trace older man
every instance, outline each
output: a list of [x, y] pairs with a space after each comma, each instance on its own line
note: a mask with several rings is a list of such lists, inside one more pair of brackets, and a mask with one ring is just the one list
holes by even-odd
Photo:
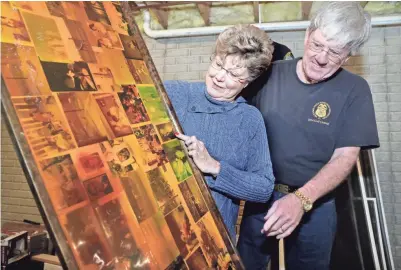
[[269, 204], [246, 203], [238, 248], [247, 269], [265, 269], [270, 257], [277, 258], [277, 239], [285, 238], [286, 258], [287, 270], [329, 269], [330, 255], [336, 229], [336, 215], [334, 199], [332, 192], [348, 175], [356, 162], [360, 149], [379, 147], [377, 130], [371, 92], [367, 83], [364, 79], [341, 68], [350, 56], [356, 53], [369, 37], [371, 28], [370, 16], [364, 12], [359, 3], [345, 2], [336, 2], [325, 4], [315, 15], [305, 35], [305, 50], [302, 58], [274, 63], [269, 71], [269, 78], [250, 100], [260, 109], [265, 120], [276, 181], [275, 191]]

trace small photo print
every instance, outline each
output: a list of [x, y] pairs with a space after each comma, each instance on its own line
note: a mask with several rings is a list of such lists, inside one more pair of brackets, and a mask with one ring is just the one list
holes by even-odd
[[112, 1], [108, 2], [104, 1], [103, 4], [107, 14], [112, 26], [115, 31], [121, 34], [128, 35], [128, 22], [124, 19], [122, 9], [119, 1]]
[[10, 5], [10, 2], [2, 1], [1, 4], [1, 33], [2, 45], [6, 42], [7, 43], [18, 43], [22, 45], [32, 44], [30, 38], [24, 22], [18, 9], [14, 8]]
[[[89, 41], [88, 35], [85, 30], [84, 25], [79, 21], [64, 18], [64, 21], [72, 40], [75, 44], [75, 48], [78, 52], [82, 60], [87, 63], [96, 63], [97, 61], [95, 53]], [[68, 3], [72, 4], [77, 2], [70, 2], [64, 1], [66, 2], [45, 2], [48, 3]], [[76, 11], [82, 10], [79, 7]], [[79, 14], [76, 15], [79, 16]]]
[[130, 172], [139, 168], [139, 166], [135, 157], [135, 152], [131, 145], [135, 144], [136, 140], [134, 135], [130, 135], [123, 138], [118, 138], [104, 142], [100, 143], [100, 147], [102, 152], [111, 171], [114, 175], [121, 176], [125, 176]]
[[159, 265], [160, 269], [165, 269], [181, 254], [176, 246], [174, 239], [164, 218], [160, 212], [150, 218], [139, 224], [145, 237], [152, 252]]
[[50, 14], [48, 10], [44, 1], [12, 1], [11, 4], [12, 6], [21, 10], [27, 10], [34, 13], [42, 15], [49, 16]]
[[131, 124], [136, 124], [144, 122], [151, 121], [150, 120], [144, 105], [139, 95], [138, 88], [134, 85], [126, 85], [122, 87], [123, 92], [118, 93], [121, 102], [124, 110]]
[[117, 84], [114, 78], [114, 76], [110, 68], [106, 66], [104, 66], [97, 64], [93, 64], [89, 63], [88, 65], [91, 71], [92, 76], [96, 85], [97, 90], [100, 92], [116, 92], [120, 90], [121, 86]]
[[131, 36], [120, 34], [120, 39], [122, 43], [124, 50], [125, 51], [123, 51], [126, 58], [130, 59], [143, 60], [143, 57], [140, 51], [139, 52], [139, 48], [134, 36]]
[[198, 236], [201, 243], [201, 247], [210, 266], [216, 269], [230, 269], [232, 263], [231, 258], [229, 254], [226, 249], [224, 242], [219, 231], [216, 226], [210, 213], [209, 213], [199, 222], [198, 222], [194, 229]]
[[179, 182], [181, 182], [193, 175], [193, 173], [189, 163], [188, 158], [185, 154], [185, 153], [180, 143], [177, 139], [171, 141], [164, 144], [163, 143], [163, 148], [166, 153], [178, 181]]
[[144, 104], [152, 122], [165, 122], [169, 120], [169, 117], [160, 95], [153, 84], [152, 86], [137, 85], [137, 87], [139, 91], [140, 96]]
[[91, 42], [92, 46], [96, 46], [102, 48], [115, 49], [119, 49], [121, 50], [123, 48], [118, 34], [112, 29], [112, 27], [99, 22], [95, 22], [91, 21], [93, 22], [87, 22], [88, 32], [89, 38]]
[[90, 200], [93, 201], [105, 196], [113, 192], [113, 189], [109, 179], [106, 174], [102, 174], [104, 175], [101, 175], [85, 181], [83, 183]]
[[186, 261], [187, 264], [189, 269], [197, 270], [201, 270], [210, 269], [206, 261], [206, 259], [204, 255], [202, 250], [199, 248], [195, 251], [194, 251]]
[[45, 1], [47, 8], [52, 16], [61, 17], [65, 19], [67, 19], [77, 21], [86, 19], [87, 16], [85, 11], [81, 4], [79, 2], [67, 1]]
[[146, 66], [145, 62], [142, 60], [127, 59], [128, 66], [134, 79], [137, 84], [153, 84], [153, 81], [151, 77], [148, 69]]
[[136, 252], [137, 244], [132, 236], [130, 232], [128, 223], [125, 215], [118, 199], [114, 199], [109, 201], [102, 205], [97, 206], [95, 210], [101, 222], [103, 228], [105, 232], [108, 237], [108, 241], [112, 247], [113, 252], [116, 256], [121, 257], [125, 257]]
[[191, 177], [191, 178], [179, 184], [179, 188], [185, 201], [191, 215], [195, 222], [196, 222], [208, 212], [208, 210], [205, 202], [198, 186], [194, 177]]
[[76, 149], [76, 151], [71, 152], [71, 156], [73, 161], [75, 165], [80, 179], [83, 180], [89, 179], [102, 174], [106, 174], [106, 162], [100, 148], [99, 144], [94, 144], [87, 146]]
[[83, 62], [64, 63], [48, 62], [42, 62], [42, 66], [52, 91], [95, 91], [97, 90], [87, 63]]
[[9, 43], [1, 43], [1, 73], [9, 92], [11, 96], [28, 96], [49, 95], [51, 92], [40, 62], [36, 53], [34, 47], [20, 45], [16, 45]]
[[151, 188], [147, 178], [145, 174], [139, 170], [140, 171], [132, 171], [123, 176], [120, 177], [123, 188], [125, 192], [131, 208], [135, 214], [136, 218], [139, 223], [143, 222], [153, 216], [158, 211], [158, 207]]
[[148, 179], [158, 204], [164, 215], [170, 212], [177, 207], [180, 203], [177, 194], [172, 185], [175, 176], [168, 172], [167, 166], [162, 166], [148, 172], [147, 173]]
[[106, 130], [100, 117], [99, 112], [99, 108], [90, 94], [86, 92], [71, 92], [67, 93], [59, 93], [58, 96], [69, 124], [78, 146], [84, 146], [105, 141], [108, 139]]
[[34, 155], [39, 158], [43, 158], [48, 156], [57, 155], [65, 151], [75, 148], [76, 146], [67, 122], [54, 97], [52, 96], [41, 96], [39, 97], [20, 97], [11, 99], [13, 103], [22, 127], [24, 131], [24, 135], [27, 139]]
[[112, 254], [107, 246], [107, 242], [105, 240], [97, 219], [91, 208], [87, 207], [83, 207], [69, 213], [60, 217], [60, 221], [67, 237], [72, 244], [72, 249], [79, 265], [79, 269], [101, 269], [105, 262], [110, 262], [113, 258]]
[[155, 168], [160, 166], [168, 162], [166, 154], [154, 129], [153, 125], [145, 125], [133, 129], [138, 142], [141, 149], [143, 153], [143, 157], [145, 164], [143, 164], [145, 172]]
[[109, 25], [111, 24], [104, 7], [103, 3], [100, 1], [83, 1], [84, 7], [86, 12], [89, 19], [90, 20]]
[[54, 19], [50, 17], [46, 17], [27, 12], [21, 12], [26, 24], [29, 33], [35, 46], [36, 53], [37, 53], [41, 61], [50, 62], [58, 62], [67, 63], [70, 61], [68, 56], [67, 51], [58, 27]]
[[73, 163], [70, 155], [66, 155], [43, 160], [39, 163], [46, 188], [50, 196], [53, 205], [56, 211], [58, 211], [77, 204], [84, 201], [86, 199], [83, 187]]
[[181, 205], [165, 217], [165, 218], [168, 225], [172, 234], [176, 244], [182, 256], [186, 257], [199, 243], [194, 232], [191, 224], [188, 217], [185, 212], [183, 207]]
[[132, 129], [121, 106], [117, 101], [115, 96], [111, 94], [107, 94], [100, 97], [94, 97], [106, 122], [105, 124], [111, 129], [113, 136], [110, 137], [114, 138], [117, 137], [121, 137], [129, 135], [133, 133]]
[[157, 125], [156, 126], [156, 127], [160, 136], [162, 140], [162, 142], [166, 142], [172, 140], [176, 138], [176, 135], [175, 137], [173, 126], [171, 122], [166, 123]]

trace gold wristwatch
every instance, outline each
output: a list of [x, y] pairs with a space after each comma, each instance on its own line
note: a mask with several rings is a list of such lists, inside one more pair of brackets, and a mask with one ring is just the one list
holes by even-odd
[[307, 212], [311, 210], [313, 206], [313, 204], [310, 199], [303, 194], [298, 190], [297, 189], [294, 193], [301, 201], [304, 211]]

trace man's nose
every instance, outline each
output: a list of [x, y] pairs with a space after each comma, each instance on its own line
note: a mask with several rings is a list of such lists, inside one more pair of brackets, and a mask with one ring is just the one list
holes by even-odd
[[327, 51], [325, 50], [323, 50], [323, 51], [319, 53], [316, 57], [316, 59], [320, 65], [324, 65], [328, 64], [329, 60], [329, 55]]

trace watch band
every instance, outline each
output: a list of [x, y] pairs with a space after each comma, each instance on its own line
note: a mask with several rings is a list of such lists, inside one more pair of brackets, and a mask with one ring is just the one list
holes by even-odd
[[305, 212], [307, 212], [311, 210], [313, 205], [310, 199], [310, 198], [307, 197], [302, 193], [298, 190], [297, 189], [294, 193], [301, 201]]

